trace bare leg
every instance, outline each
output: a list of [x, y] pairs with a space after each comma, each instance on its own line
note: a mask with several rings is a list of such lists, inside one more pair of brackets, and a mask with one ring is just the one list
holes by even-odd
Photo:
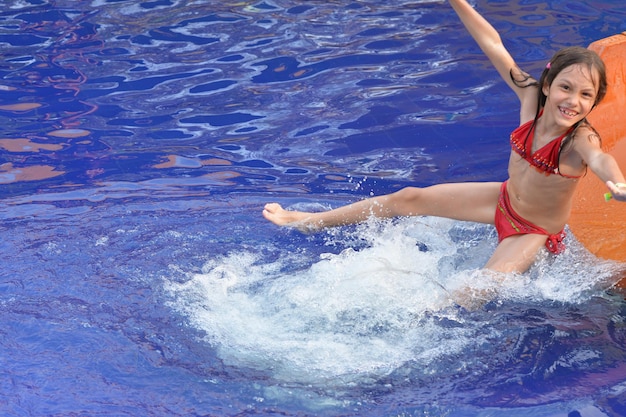
[[[516, 273], [523, 273], [527, 271], [535, 260], [539, 251], [545, 244], [547, 236], [538, 234], [528, 234], [526, 235], [517, 235], [506, 238], [499, 244], [492, 256], [485, 266], [484, 272], [497, 280], [501, 280], [505, 278], [505, 274]], [[464, 307], [469, 310], [474, 310], [480, 307], [490, 300], [496, 297], [497, 293], [497, 287], [481, 290], [477, 290], [469, 288], [454, 291], [450, 294], [455, 303]]]
[[494, 271], [506, 273], [522, 273], [527, 271], [536, 259], [539, 250], [544, 246], [547, 239], [547, 235], [535, 234], [528, 234], [524, 235], [517, 235], [511, 236], [503, 240], [498, 246], [490, 259], [485, 266], [485, 268]]
[[[461, 184], [442, 184], [422, 189], [409, 187], [392, 194], [364, 200], [326, 212], [314, 213], [284, 210], [279, 204], [271, 203], [266, 205], [263, 214], [269, 221], [281, 226], [288, 225], [304, 231], [309, 231], [328, 227], [351, 224], [367, 220], [370, 216], [385, 217], [420, 215], [428, 215], [493, 224], [501, 183], [463, 183]], [[485, 266], [485, 272], [497, 278], [501, 274], [526, 272], [536, 258], [537, 254], [546, 241], [547, 236], [536, 234], [510, 236], [501, 242]], [[495, 296], [496, 289], [476, 291], [469, 289], [457, 290], [450, 294], [456, 303], [470, 309], [476, 309]]]
[[389, 196], [381, 196], [364, 200], [324, 212], [315, 212], [317, 213], [286, 210], [276, 203], [270, 203], [264, 206], [263, 216], [268, 220], [280, 226], [289, 226], [294, 227], [304, 232], [309, 232], [325, 228], [359, 223], [365, 221], [372, 216], [385, 218], [394, 216], [393, 212], [387, 207], [390, 205]]
[[285, 210], [279, 204], [273, 203], [267, 204], [262, 212], [266, 219], [280, 226], [288, 225], [304, 231], [310, 231], [326, 228], [363, 222], [372, 216], [383, 218], [403, 216], [430, 215], [455, 219], [485, 223], [493, 223], [495, 211], [501, 183], [458, 183], [454, 184], [442, 184], [424, 188], [407, 187], [395, 193], [363, 200], [325, 212], [313, 213]]

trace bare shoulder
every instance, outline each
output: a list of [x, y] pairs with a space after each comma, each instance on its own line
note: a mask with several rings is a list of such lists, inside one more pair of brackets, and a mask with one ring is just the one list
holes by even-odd
[[578, 126], [572, 134], [572, 138], [567, 146], [577, 154], [579, 155], [585, 165], [588, 165], [596, 157], [604, 152], [602, 148], [602, 141], [599, 134], [589, 123], [585, 121]]
[[576, 144], [584, 146], [590, 145], [594, 147], [602, 147], [602, 142], [601, 138], [599, 134], [591, 124], [585, 120], [579, 125], [573, 133], [573, 138], [576, 139]]

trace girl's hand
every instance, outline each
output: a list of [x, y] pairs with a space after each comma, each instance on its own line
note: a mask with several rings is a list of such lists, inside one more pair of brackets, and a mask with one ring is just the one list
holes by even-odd
[[611, 181], [607, 181], [606, 184], [610, 191], [610, 193], [605, 193], [605, 198], [608, 202], [611, 198], [619, 201], [626, 201], [626, 183], [614, 183]]

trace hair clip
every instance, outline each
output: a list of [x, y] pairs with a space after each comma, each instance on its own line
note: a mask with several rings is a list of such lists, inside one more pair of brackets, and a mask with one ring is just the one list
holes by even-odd
[[549, 70], [551, 67], [551, 62], [549, 62], [547, 63], [545, 68]]

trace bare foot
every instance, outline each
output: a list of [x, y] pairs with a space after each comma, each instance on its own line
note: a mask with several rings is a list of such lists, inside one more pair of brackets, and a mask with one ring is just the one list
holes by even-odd
[[306, 221], [310, 218], [311, 213], [287, 210], [283, 209], [281, 205], [277, 203], [269, 203], [264, 206], [263, 215], [264, 217], [271, 222], [279, 226], [287, 226], [296, 228], [303, 232], [310, 232], [316, 228]]

